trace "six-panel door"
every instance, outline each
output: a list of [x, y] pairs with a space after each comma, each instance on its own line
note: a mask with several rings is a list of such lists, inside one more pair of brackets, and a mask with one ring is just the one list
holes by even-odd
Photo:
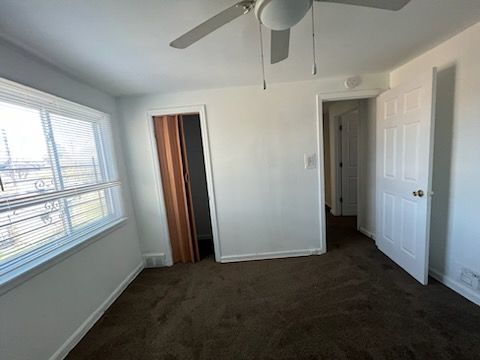
[[377, 247], [424, 285], [428, 282], [428, 255], [430, 212], [431, 172], [433, 145], [433, 123], [435, 68], [432, 72], [381, 94], [377, 99]]

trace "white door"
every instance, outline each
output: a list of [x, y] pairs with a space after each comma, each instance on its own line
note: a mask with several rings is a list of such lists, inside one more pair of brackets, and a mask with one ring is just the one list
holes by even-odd
[[376, 224], [378, 248], [420, 282], [426, 285], [428, 281], [428, 264], [431, 180], [432, 173], [433, 137], [436, 68], [433, 71], [417, 78], [412, 82], [403, 84], [380, 95], [377, 99], [377, 216]]
[[357, 216], [357, 199], [358, 169], [358, 128], [359, 110], [356, 109], [344, 114], [340, 117], [341, 125], [341, 175], [341, 200], [342, 216]]

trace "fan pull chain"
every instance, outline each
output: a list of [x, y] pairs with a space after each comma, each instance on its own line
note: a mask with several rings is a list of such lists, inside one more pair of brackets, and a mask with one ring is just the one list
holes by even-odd
[[263, 85], [263, 90], [266, 90], [265, 68], [264, 57], [263, 34], [262, 36], [262, 26], [260, 22], [259, 23], [259, 36], [260, 50], [261, 62], [261, 66]]
[[312, 46], [313, 54], [312, 52], [313, 57], [312, 74], [312, 75], [316, 75], [317, 73], [316, 55], [315, 40], [315, 28], [314, 9], [314, 5], [312, 4], [311, 8], [312, 28]]

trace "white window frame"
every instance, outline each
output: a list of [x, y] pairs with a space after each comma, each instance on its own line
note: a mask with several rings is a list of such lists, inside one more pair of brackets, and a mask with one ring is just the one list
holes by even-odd
[[[102, 112], [5, 79], [0, 78], [0, 101], [22, 106], [33, 107], [40, 111], [44, 130], [51, 126], [50, 113], [75, 118], [77, 114], [80, 120], [90, 121], [98, 127], [95, 131], [95, 140], [103, 170], [107, 174], [106, 181], [101, 183], [39, 194], [7, 200], [0, 198], [0, 212], [24, 207], [55, 200], [65, 201], [66, 196], [73, 196], [98, 190], [105, 190], [111, 192], [107, 200], [113, 208], [113, 214], [109, 221], [96, 223], [95, 226], [72, 232], [72, 226], [67, 226], [67, 235], [61, 238], [27, 252], [3, 263], [0, 268], [0, 295], [6, 292], [39, 273], [54, 265], [94, 242], [125, 223], [126, 219], [118, 174], [112, 137], [110, 116]], [[52, 168], [55, 179], [61, 179], [58, 161]], [[70, 223], [70, 218], [67, 214], [66, 218]]]

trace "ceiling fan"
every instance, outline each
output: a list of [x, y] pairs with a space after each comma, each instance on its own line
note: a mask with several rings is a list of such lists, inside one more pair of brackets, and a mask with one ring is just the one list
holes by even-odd
[[352, 5], [396, 11], [401, 9], [411, 0], [242, 0], [209, 19], [181, 36], [170, 43], [170, 46], [180, 49], [186, 48], [231, 21], [254, 10], [255, 15], [259, 22], [271, 30], [271, 64], [277, 63], [287, 58], [289, 53], [290, 29], [292, 27], [302, 20], [312, 6], [313, 1], [328, 3], [334, 3]]

